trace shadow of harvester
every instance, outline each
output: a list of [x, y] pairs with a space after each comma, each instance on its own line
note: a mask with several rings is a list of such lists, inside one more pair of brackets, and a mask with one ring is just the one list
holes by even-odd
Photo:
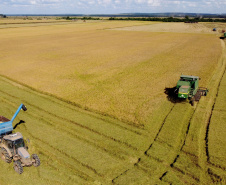
[[164, 92], [167, 96], [167, 98], [170, 102], [175, 103], [182, 103], [186, 101], [186, 99], [182, 99], [177, 97], [177, 91], [176, 87], [171, 87], [173, 88], [166, 88], [165, 87]]

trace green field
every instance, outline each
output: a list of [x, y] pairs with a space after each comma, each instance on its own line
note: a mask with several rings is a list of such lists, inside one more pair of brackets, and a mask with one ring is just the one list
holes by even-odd
[[[199, 33], [197, 28], [192, 27], [193, 33], [181, 32], [184, 25], [178, 24], [179, 32], [162, 32], [162, 23], [130, 22], [103, 22], [74, 23], [54, 25], [48, 23], [36, 27], [21, 24], [18, 28], [3, 27], [0, 31], [1, 45], [0, 94], [1, 110], [0, 114], [10, 119], [18, 107], [22, 102], [28, 108], [27, 112], [20, 112], [14, 123], [15, 124], [22, 120], [26, 122], [18, 125], [15, 131], [21, 132], [25, 138], [30, 138], [29, 153], [37, 153], [41, 160], [41, 166], [37, 168], [33, 167], [25, 168], [23, 175], [18, 175], [13, 169], [13, 164], [8, 164], [1, 160], [0, 179], [1, 184], [57, 184], [207, 184], [226, 184], [226, 157], [225, 122], [226, 118], [225, 105], [226, 76], [225, 72], [226, 60], [225, 41], [219, 40], [218, 35], [207, 32]], [[209, 95], [203, 98], [192, 107], [188, 102], [175, 103], [170, 101], [164, 91], [165, 87], [173, 87], [177, 81], [181, 72], [201, 76], [201, 85], [209, 88]], [[139, 30], [138, 26], [145, 26], [145, 30]], [[155, 24], [154, 32], [150, 31]], [[123, 26], [127, 30], [120, 30]], [[156, 32], [158, 26], [160, 31]]]

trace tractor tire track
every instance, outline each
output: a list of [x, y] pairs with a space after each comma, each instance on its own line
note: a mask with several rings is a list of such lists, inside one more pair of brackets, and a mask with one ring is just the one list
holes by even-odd
[[157, 133], [154, 139], [154, 140], [148, 148], [144, 153], [144, 154], [148, 156], [147, 152], [150, 150], [154, 143], [157, 139], [166, 121], [166, 120], [172, 111], [175, 106], [175, 105], [174, 103], [172, 107], [164, 119], [160, 127], [160, 128]]
[[59, 149], [54, 147], [47, 142], [44, 141], [35, 136], [28, 132], [31, 136], [31, 137], [40, 142], [45, 144], [46, 145], [50, 148], [60, 153], [69, 158], [73, 159], [73, 161], [79, 164], [84, 167], [85, 167], [93, 172], [100, 177], [104, 176], [103, 175], [97, 172], [96, 169], [93, 168], [87, 164], [83, 163], [77, 159], [75, 157], [71, 156], [65, 152]]
[[226, 68], [225, 68], [222, 76], [218, 85], [217, 90], [216, 96], [215, 96], [213, 105], [211, 111], [207, 124], [206, 128], [205, 141], [205, 147], [207, 159], [208, 164], [210, 161], [209, 148], [208, 144], [209, 146], [208, 142], [209, 144], [209, 130], [211, 122], [212, 115], [214, 110], [215, 106], [219, 91], [220, 86], [223, 78], [225, 74]]
[[[94, 181], [94, 178], [81, 171], [80, 170], [80, 169], [75, 168], [75, 166], [68, 162], [64, 162], [69, 160], [62, 161], [64, 160], [59, 160], [60, 154], [64, 155], [64, 152], [52, 146], [48, 143], [43, 141], [40, 139], [36, 137], [28, 131], [27, 127], [25, 125], [25, 129], [27, 133], [32, 139], [36, 140], [35, 145], [39, 142], [40, 143], [42, 144], [35, 146], [37, 148], [40, 148], [41, 153], [47, 157], [51, 156], [51, 159], [52, 161], [57, 160], [59, 164], [64, 165], [62, 166], [67, 166], [67, 168], [71, 169], [72, 172], [76, 171], [76, 176], [77, 176], [87, 181]], [[94, 175], [95, 173], [96, 175], [95, 170], [92, 170], [89, 166], [88, 168], [85, 164], [81, 165], [83, 164], [77, 160], [75, 160], [68, 155], [65, 156], [71, 159], [76, 163], [87, 168], [87, 169], [94, 171]], [[56, 152], [49, 152], [51, 151], [46, 148], [51, 148], [51, 149]], [[46, 145], [48, 147], [43, 147]]]
[[[174, 103], [172, 107], [164, 119], [154, 139], [150, 146], [145, 150], [143, 154], [145, 155], [143, 156], [148, 156], [150, 157], [147, 153], [150, 149], [155, 141], [156, 141], [159, 135], [159, 134], [161, 131], [166, 121], [166, 120], [172, 111], [175, 105]], [[126, 170], [113, 179], [112, 178], [112, 183], [115, 184], [115, 180], [116, 180], [120, 177], [124, 175], [130, 170], [136, 167], [138, 167], [138, 165], [140, 162], [142, 157], [138, 158], [138, 159], [136, 163], [134, 163], [133, 167]]]
[[[218, 85], [217, 88], [217, 92], [215, 97], [214, 98], [214, 102], [212, 106], [211, 112], [206, 126], [205, 141], [205, 147], [206, 161], [208, 164], [212, 164], [211, 162], [210, 160], [209, 147], [209, 133], [211, 121], [214, 109], [215, 109], [216, 100], [217, 100], [219, 92], [219, 90], [221, 83], [226, 71], [226, 66], [224, 69], [223, 75], [222, 75]], [[207, 172], [211, 179], [213, 183], [220, 183], [223, 179], [222, 177], [214, 173], [208, 165], [206, 165], [207, 169]], [[213, 164], [215, 167], [219, 169], [224, 169], [221, 167]]]
[[178, 154], [174, 160], [173, 163], [170, 164], [171, 167], [174, 167], [174, 165], [177, 161], [180, 155], [181, 151], [182, 151], [184, 146], [186, 142], [187, 136], [189, 132], [190, 127], [192, 118], [193, 118], [196, 108], [195, 109], [192, 114], [190, 118], [189, 123], [188, 123], [186, 132], [185, 136], [183, 140], [184, 140], [182, 145], [180, 149]]
[[[186, 132], [185, 136], [183, 140], [184, 140], [182, 145], [177, 155], [174, 160], [170, 165], [170, 166], [174, 172], [178, 172], [184, 175], [186, 174], [187, 175], [193, 179], [198, 183], [200, 182], [200, 179], [199, 178], [194, 176], [194, 175], [187, 172], [185, 172], [179, 168], [174, 166], [178, 159], [179, 159], [181, 151], [182, 153], [183, 151], [183, 147], [184, 147], [186, 142], [187, 136], [188, 135], [191, 123], [191, 121], [194, 115], [196, 108], [193, 112], [191, 117], [190, 118], [189, 123], [188, 123]], [[165, 175], [169, 172], [167, 171], [165, 172], [164, 172], [162, 176], [158, 179], [162, 180], [164, 176], [167, 176]]]
[[[220, 85], [225, 74], [226, 68], [226, 54], [225, 45], [224, 41], [221, 40], [221, 42], [223, 50], [222, 57], [219, 62], [217, 70], [213, 76], [212, 78], [213, 82], [211, 83], [213, 83], [212, 87], [215, 87], [216, 91], [215, 93], [213, 89], [213, 101], [212, 106], [208, 115], [207, 119], [205, 120], [204, 121], [205, 124], [203, 128], [202, 127], [202, 132], [199, 139], [199, 153], [200, 157], [199, 160], [199, 164], [203, 170], [203, 172], [200, 177], [201, 177], [203, 182], [207, 182], [206, 181], [207, 178], [214, 183], [213, 180], [213, 178], [210, 172], [210, 169], [208, 165], [210, 164], [209, 144], [209, 132], [211, 121], [212, 116], [217, 98], [218, 97], [219, 89]], [[216, 75], [219, 74], [219, 76]]]

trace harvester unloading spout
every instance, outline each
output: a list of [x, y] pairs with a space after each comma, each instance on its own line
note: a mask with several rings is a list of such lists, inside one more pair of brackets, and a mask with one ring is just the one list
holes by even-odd
[[25, 112], [27, 110], [26, 106], [23, 104], [21, 104], [14, 115], [11, 120], [12, 123], [22, 108]]
[[13, 116], [11, 120], [8, 119], [2, 116], [0, 116], [0, 136], [3, 135], [9, 134], [13, 131], [13, 127], [12, 124], [14, 120], [20, 111], [21, 109], [25, 111], [27, 110], [27, 109], [24, 104], [21, 104]]

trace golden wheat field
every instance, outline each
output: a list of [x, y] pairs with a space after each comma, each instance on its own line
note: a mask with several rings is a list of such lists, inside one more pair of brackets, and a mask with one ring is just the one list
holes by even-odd
[[[3, 26], [0, 18], [0, 102], [2, 107], [0, 115], [10, 118], [19, 103], [24, 103], [28, 108], [28, 112], [19, 114], [16, 123], [23, 119], [25, 123], [15, 128], [31, 140], [29, 151], [39, 154], [41, 161], [41, 166], [37, 168], [25, 168], [22, 175], [15, 174], [11, 164], [0, 161], [2, 167], [0, 175], [1, 182], [5, 184], [29, 184], [32, 179], [35, 184], [186, 184], [226, 184], [225, 127], [225, 69], [226, 61], [225, 40], [219, 40], [220, 32], [211, 32], [211, 27], [218, 27], [222, 30], [226, 24], [220, 23], [202, 23], [194, 24], [127, 21], [72, 21], [57, 23], [27, 23], [23, 19], [19, 25], [16, 19]], [[209, 93], [193, 106], [186, 102], [172, 102], [165, 90], [175, 86], [181, 74], [193, 75], [201, 77], [200, 86], [209, 88]]]
[[144, 124], [148, 114], [152, 113], [152, 109], [160, 105], [165, 96], [163, 88], [175, 85], [178, 75], [183, 74], [198, 75], [202, 77], [202, 84], [205, 86], [212, 74], [212, 72], [221, 54], [220, 44], [215, 35], [201, 34], [146, 32], [117, 31], [109, 30], [111, 28], [147, 24], [146, 22], [101, 22], [99, 23], [77, 24], [46, 26], [23, 28], [23, 27], [11, 30], [5, 29], [0, 30], [1, 67], [0, 72], [7, 76], [39, 90], [53, 94], [75, 103], [89, 109], [108, 114], [115, 117], [139, 124]]

